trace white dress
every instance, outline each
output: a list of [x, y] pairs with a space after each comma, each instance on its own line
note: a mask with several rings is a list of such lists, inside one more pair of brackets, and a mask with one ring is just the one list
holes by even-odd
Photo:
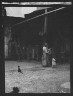
[[43, 52], [42, 61], [42, 65], [45, 66], [47, 65], [47, 57], [46, 53], [48, 53], [47, 47], [44, 46], [43, 48]]

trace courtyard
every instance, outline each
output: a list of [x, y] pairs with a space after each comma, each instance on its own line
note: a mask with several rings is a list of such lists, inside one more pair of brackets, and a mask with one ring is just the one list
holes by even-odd
[[[57, 64], [56, 67], [52, 68], [53, 67], [43, 67], [41, 62], [31, 61], [25, 61], [21, 62], [17, 61], [5, 61], [5, 93], [10, 93], [12, 92], [14, 87], [17, 87], [19, 91], [18, 93], [70, 93], [70, 64]], [[18, 66], [20, 66], [21, 70], [22, 70], [23, 74], [18, 72]]]

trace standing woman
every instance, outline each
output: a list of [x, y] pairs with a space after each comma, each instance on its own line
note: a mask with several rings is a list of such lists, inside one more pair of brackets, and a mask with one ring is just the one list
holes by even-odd
[[46, 43], [44, 43], [43, 48], [43, 52], [42, 61], [42, 65], [45, 67], [49, 66], [48, 65], [48, 44]]

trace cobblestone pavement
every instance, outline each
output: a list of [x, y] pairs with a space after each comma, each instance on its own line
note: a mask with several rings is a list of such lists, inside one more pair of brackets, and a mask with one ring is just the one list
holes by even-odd
[[[56, 68], [46, 67], [42, 67], [41, 63], [37, 62], [22, 62], [10, 61], [6, 61], [5, 64], [5, 93], [11, 93], [9, 92], [13, 91], [13, 87], [18, 87], [19, 89], [19, 93], [70, 93], [70, 68], [69, 64], [57, 65]], [[22, 70], [23, 74], [17, 72], [17, 67], [19, 64]], [[67, 89], [66, 87], [67, 85]], [[67, 82], [69, 83], [66, 83]]]

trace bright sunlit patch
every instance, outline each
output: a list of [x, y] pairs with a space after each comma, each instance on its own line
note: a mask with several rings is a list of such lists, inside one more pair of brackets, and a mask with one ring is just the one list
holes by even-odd
[[24, 14], [28, 14], [38, 9], [36, 8], [38, 7], [23, 7], [22, 10], [23, 15]]
[[24, 18], [25, 17], [24, 14], [28, 14], [38, 9], [36, 8], [38, 7], [6, 7], [6, 12], [7, 16], [22, 17]]

